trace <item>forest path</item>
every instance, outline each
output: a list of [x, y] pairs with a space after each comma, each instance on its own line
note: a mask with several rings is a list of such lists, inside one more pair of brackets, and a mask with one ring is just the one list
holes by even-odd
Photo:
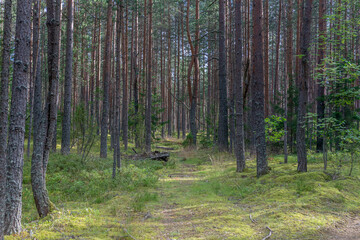
[[[237, 235], [239, 231], [244, 231], [242, 226], [244, 221], [249, 226], [252, 222], [248, 219], [243, 219], [244, 211], [226, 198], [212, 194], [208, 187], [210, 179], [208, 173], [214, 170], [208, 165], [202, 165], [194, 163], [189, 162], [180, 162], [175, 169], [168, 169], [162, 174], [157, 192], [159, 197], [159, 202], [153, 208], [149, 210], [152, 217], [146, 220], [148, 224], [152, 225], [152, 229], [156, 229], [156, 235], [150, 239], [161, 239], [166, 240], [179, 239], [234, 239]], [[257, 231], [251, 227], [248, 228], [252, 234]], [[180, 158], [184, 157], [180, 153]]]
[[360, 218], [358, 217], [354, 217], [356, 218], [351, 218], [347, 220], [347, 222], [342, 225], [338, 226], [327, 231], [325, 235], [324, 240], [359, 240], [360, 238]]

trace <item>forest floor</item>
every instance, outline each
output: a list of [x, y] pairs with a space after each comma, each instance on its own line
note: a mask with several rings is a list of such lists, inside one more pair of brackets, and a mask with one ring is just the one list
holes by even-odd
[[[98, 153], [93, 153], [84, 163], [76, 153], [66, 157], [56, 154], [51, 156], [47, 178], [47, 186], [50, 197], [56, 206], [52, 214], [44, 219], [38, 220], [30, 186], [30, 161], [26, 159], [24, 169], [23, 222], [24, 230], [21, 235], [8, 237], [5, 239], [170, 239], [262, 239], [269, 235], [271, 229], [271, 239], [359, 239], [360, 220], [357, 216], [360, 211], [360, 167], [356, 165], [352, 177], [348, 177], [349, 161], [340, 156], [330, 157], [328, 174], [322, 172], [321, 155], [309, 155], [309, 173], [296, 173], [296, 157], [290, 156], [288, 164], [281, 164], [283, 156], [273, 156], [269, 158], [270, 173], [260, 179], [256, 178], [256, 163], [254, 159], [247, 159], [247, 170], [243, 173], [236, 173], [235, 159], [231, 154], [219, 153], [212, 149], [188, 150], [182, 149], [181, 142], [176, 140], [156, 142], [155, 146], [174, 147], [169, 162], [123, 160], [122, 169], [115, 180], [111, 179], [112, 160], [110, 155], [108, 159], [100, 159], [96, 157]], [[342, 168], [338, 168], [340, 158]]]

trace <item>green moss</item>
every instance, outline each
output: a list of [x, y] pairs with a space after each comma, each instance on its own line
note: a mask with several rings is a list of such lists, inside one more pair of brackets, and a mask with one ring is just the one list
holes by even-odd
[[[350, 162], [343, 161], [340, 177], [334, 180], [322, 171], [321, 155], [309, 155], [309, 173], [297, 173], [296, 156], [289, 156], [289, 164], [280, 164], [283, 160], [283, 156], [273, 156], [269, 157], [270, 173], [260, 178], [256, 178], [256, 161], [247, 160], [247, 169], [242, 173], [236, 173], [235, 156], [206, 149], [176, 152], [181, 149], [181, 141], [171, 139], [158, 142], [154, 145], [174, 148], [170, 162], [166, 164], [155, 161], [134, 161], [122, 159], [122, 167], [114, 181], [111, 177], [112, 169], [112, 151], [107, 159], [98, 158], [98, 152], [91, 152], [89, 157], [85, 162], [81, 162], [81, 157], [75, 154], [64, 156], [57, 154], [51, 155], [47, 177], [47, 186], [50, 198], [56, 207], [48, 217], [38, 220], [30, 185], [30, 161], [24, 161], [23, 219], [24, 231], [20, 236], [7, 237], [6, 239], [63, 239], [77, 238], [88, 239], [127, 239], [129, 234], [139, 239], [158, 239], [171, 238], [194, 239], [234, 239], [261, 239], [267, 235], [266, 225], [272, 229], [274, 239], [318, 239], [321, 230], [334, 224], [346, 216], [350, 212], [360, 212], [360, 190], [359, 169], [355, 168], [353, 173], [355, 177], [346, 177]], [[328, 174], [334, 172], [338, 166], [336, 157], [332, 157], [329, 161]], [[250, 214], [257, 222], [250, 221]], [[93, 149], [98, 149], [98, 141]], [[131, 149], [125, 154], [132, 154]]]

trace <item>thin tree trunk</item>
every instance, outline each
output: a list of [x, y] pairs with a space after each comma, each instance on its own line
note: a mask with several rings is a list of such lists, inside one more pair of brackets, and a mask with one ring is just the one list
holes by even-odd
[[168, 107], [167, 111], [168, 115], [167, 122], [168, 120], [168, 136], [171, 137], [172, 135], [172, 102], [171, 93], [172, 95], [171, 86], [171, 80], [172, 82], [171, 73], [171, 29], [170, 10], [169, 8], [168, 10], [168, 30], [167, 34], [168, 46], [168, 58], [167, 60], [168, 64], [167, 68], [168, 72], [167, 71], [168, 77], [168, 82], [167, 80], [168, 86], [167, 85], [168, 95]]
[[[320, 76], [323, 72], [325, 55], [326, 51], [326, 28], [327, 30], [326, 24], [326, 20], [325, 16], [326, 12], [326, 0], [320, 0], [319, 3], [319, 44], [318, 57], [317, 62], [319, 70]], [[324, 98], [325, 92], [325, 88], [323, 84], [324, 79], [320, 78], [318, 82], [318, 86], [317, 107], [318, 123], [322, 122], [325, 116], [325, 103]], [[317, 151], [322, 153], [323, 149], [324, 142], [322, 130], [324, 130], [318, 125], [317, 132]]]
[[62, 127], [62, 138], [61, 153], [67, 156], [70, 152], [70, 141], [71, 119], [71, 102], [72, 80], [72, 73], [73, 51], [73, 0], [68, 0], [67, 5], [67, 28], [66, 51], [66, 65], [65, 69], [64, 92], [64, 109]]
[[270, 108], [269, 97], [269, 0], [265, 0], [264, 13], [265, 14], [264, 19], [264, 25], [265, 23], [264, 30], [264, 57], [264, 67], [265, 95], [265, 117], [268, 117], [270, 113], [269, 108]]
[[122, 75], [123, 79], [123, 98], [122, 107], [123, 105], [122, 114], [123, 118], [122, 119], [122, 125], [123, 141], [125, 150], [127, 150], [128, 146], [128, 75], [127, 70], [128, 70], [127, 66], [128, 62], [128, 47], [127, 26], [127, 21], [128, 23], [127, 16], [128, 12], [126, 7], [123, 12], [124, 16], [122, 16], [123, 23], [122, 26], [122, 37], [123, 35], [122, 42], [122, 57], [123, 57], [122, 61], [123, 67], [122, 71], [123, 71]]
[[107, 26], [105, 40], [106, 43], [105, 48], [105, 52], [103, 70], [103, 99], [101, 127], [101, 136], [100, 157], [103, 158], [107, 158], [107, 142], [109, 125], [108, 120], [109, 122], [109, 86], [111, 74], [111, 51], [112, 29], [112, 0], [108, 0], [107, 19]]
[[145, 148], [146, 152], [150, 153], [151, 149], [151, 140], [152, 138], [151, 133], [151, 129], [152, 99], [152, 46], [152, 9], [153, 5], [152, 0], [149, 0], [149, 12], [148, 33], [148, 40], [147, 67], [147, 79], [146, 83], [147, 87], [147, 100], [145, 118], [145, 143], [146, 141]]
[[242, 25], [241, 12], [241, 0], [235, 0], [235, 40], [236, 38], [235, 45], [236, 62], [235, 73], [235, 93], [236, 91], [235, 97], [236, 123], [235, 147], [235, 151], [237, 162], [237, 172], [243, 172], [246, 166], [245, 159], [245, 155], [244, 132], [244, 127], [243, 104], [243, 90], [242, 67], [242, 29], [241, 23]]
[[276, 47], [275, 51], [276, 49], [275, 75], [273, 87], [273, 103], [275, 107], [278, 103], [278, 98], [277, 93], [278, 95], [279, 76], [279, 66], [280, 48], [280, 42], [281, 28], [281, 24], [282, 4], [282, 0], [279, 1], [278, 26], [277, 30]]
[[227, 57], [226, 59], [225, 38], [225, 0], [220, 0], [219, 3], [219, 121], [218, 136], [218, 140], [219, 150], [223, 151], [227, 151], [229, 143], [228, 142], [228, 113], [227, 90], [227, 78], [226, 65]]

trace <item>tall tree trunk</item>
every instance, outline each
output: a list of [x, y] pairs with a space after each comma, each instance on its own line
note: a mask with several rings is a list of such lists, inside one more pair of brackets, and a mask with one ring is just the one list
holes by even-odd
[[139, 44], [138, 43], [138, 17], [137, 0], [135, 2], [135, 9], [133, 13], [134, 15], [134, 42], [133, 47], [134, 45], [133, 54], [133, 60], [132, 58], [133, 64], [133, 69], [131, 70], [133, 73], [133, 82], [134, 86], [133, 87], [134, 99], [134, 103], [135, 117], [134, 115], [135, 121], [135, 146], [136, 148], [140, 147], [139, 138], [138, 126], [139, 122], [139, 101], [138, 80], [139, 71], [138, 66], [138, 60], [137, 60]]
[[235, 75], [235, 107], [236, 115], [235, 119], [236, 123], [235, 130], [236, 131], [235, 136], [235, 151], [237, 162], [237, 172], [241, 172], [246, 168], [245, 157], [244, 130], [243, 102], [243, 90], [242, 67], [242, 31], [241, 4], [241, 0], [236, 0], [235, 3], [235, 52], [236, 56]]
[[264, 74], [265, 94], [265, 117], [268, 117], [270, 113], [269, 108], [270, 108], [269, 97], [269, 0], [265, 0], [264, 13], [265, 14], [264, 19], [264, 43], [263, 41], [264, 49]]
[[[196, 113], [197, 103], [197, 96], [199, 76], [199, 67], [198, 52], [199, 46], [198, 44], [200, 35], [199, 22], [199, 0], [196, 0], [195, 4], [196, 6], [195, 13], [196, 11], [195, 18], [196, 23], [195, 36], [195, 48], [193, 44], [190, 33], [189, 24], [190, 0], [187, 0], [187, 14], [186, 18], [187, 34], [190, 47], [192, 55], [188, 71], [188, 88], [190, 104], [190, 112], [189, 116], [190, 124], [190, 130], [192, 137], [192, 145], [196, 147], [197, 139]], [[194, 78], [193, 85], [191, 88], [191, 79], [190, 79], [193, 65], [194, 67]]]
[[[326, 24], [326, 20], [325, 16], [326, 12], [326, 0], [320, 0], [319, 3], [319, 44], [318, 57], [317, 62], [319, 70], [320, 76], [323, 72], [325, 55], [326, 51], [326, 28], [327, 30]], [[324, 103], [325, 88], [323, 84], [324, 79], [320, 78], [318, 81], [318, 89], [317, 104], [317, 108], [318, 122], [321, 123], [325, 116], [325, 101]], [[324, 130], [320, 127], [318, 127], [317, 132], [317, 152], [323, 152], [323, 146], [324, 142], [323, 135], [320, 131]]]
[[227, 80], [226, 65], [227, 57], [226, 59], [225, 38], [225, 0], [220, 0], [219, 3], [219, 115], [218, 140], [219, 150], [224, 151], [228, 151], [228, 112], [227, 91]]
[[171, 80], [172, 82], [171, 73], [171, 29], [170, 10], [170, 8], [168, 8], [168, 30], [167, 34], [168, 46], [168, 58], [167, 60], [168, 64], [167, 68], [168, 72], [167, 71], [168, 77], [168, 82], [167, 80], [168, 86], [167, 85], [168, 95], [168, 107], [167, 111], [168, 115], [167, 122], [168, 120], [168, 136], [171, 137], [172, 135], [172, 102], [171, 93], [172, 95], [171, 86]]
[[252, 131], [254, 135], [256, 148], [257, 160], [257, 176], [260, 177], [268, 172], [268, 166], [266, 152], [265, 127], [264, 116], [264, 93], [263, 58], [262, 27], [261, 23], [262, 13], [262, 0], [254, 0], [253, 3], [253, 47], [252, 68], [251, 94], [252, 100]]
[[41, 111], [41, 82], [41, 77], [38, 73], [35, 86], [34, 117], [37, 118], [34, 122], [34, 133], [36, 136], [34, 139], [34, 150], [32, 158], [31, 177], [32, 187], [35, 203], [40, 217], [46, 217], [50, 211], [50, 202], [47, 191], [45, 178], [50, 151], [55, 134], [57, 118], [57, 100], [58, 90], [59, 72], [60, 42], [60, 22], [61, 4], [60, 0], [55, 1], [47, 0], [47, 15], [48, 37], [48, 76], [49, 82], [47, 96], [44, 111]]
[[12, 10], [12, 0], [6, 0], [5, 2], [3, 31], [2, 52], [1, 67], [2, 65], [1, 76], [0, 101], [0, 239], [2, 240], [4, 237], [4, 221], [6, 205], [6, 185], [7, 163], [7, 157], [6, 152], [7, 148], [8, 128], [8, 124], [9, 86], [10, 63], [11, 40]]
[[282, 4], [282, 0], [280, 0], [279, 3], [279, 7], [278, 24], [276, 42], [276, 47], [275, 52], [276, 50], [275, 75], [273, 87], [273, 103], [275, 107], [278, 103], [278, 97], [279, 79], [279, 66], [280, 44], [281, 26]]
[[298, 172], [307, 172], [307, 160], [306, 141], [305, 124], [305, 120], [307, 101], [307, 97], [308, 86], [310, 75], [310, 60], [309, 51], [311, 35], [311, 22], [312, 8], [313, 0], [305, 0], [302, 4], [303, 13], [302, 20], [301, 36], [300, 45], [301, 60], [299, 82], [299, 101], [297, 122], [297, 134], [296, 138], [297, 146], [298, 168]]
[[103, 99], [101, 127], [101, 135], [100, 158], [107, 158], [107, 141], [109, 125], [108, 123], [109, 119], [109, 86], [111, 74], [111, 51], [112, 29], [112, 7], [113, 5], [112, 0], [108, 0], [107, 17], [107, 26], [105, 40], [106, 44], [105, 47], [105, 51], [103, 69]]
[[[17, 1], [17, 5], [15, 43], [15, 49], [12, 88], [11, 105], [10, 109], [9, 130], [7, 152], [7, 173], [6, 196], [5, 229], [5, 235], [16, 234], [21, 232], [22, 190], [24, 151], [25, 123], [26, 117], [26, 109], [28, 86], [29, 79], [31, 24], [31, 0], [25, 0], [23, 1]], [[7, 34], [11, 33], [10, 28], [6, 27]], [[11, 7], [11, 2], [7, 2], [7, 8]], [[6, 18], [7, 22], [11, 23], [11, 18]], [[5, 57], [4, 61], [10, 61]], [[9, 45], [5, 46], [6, 51], [7, 49]], [[9, 43], [7, 38], [5, 43]], [[6, 55], [8, 53], [4, 51]]]
[[147, 75], [146, 82], [147, 88], [146, 92], [147, 100], [145, 118], [145, 148], [146, 152], [150, 152], [151, 150], [151, 125], [152, 103], [152, 51], [152, 10], [153, 4], [152, 0], [149, 0], [149, 12], [148, 33], [148, 43], [147, 64]]
[[72, 80], [72, 73], [73, 51], [73, 0], [68, 0], [67, 5], [67, 28], [66, 51], [66, 65], [65, 69], [64, 92], [64, 109], [62, 127], [62, 138], [61, 153], [67, 156], [70, 152], [70, 141], [71, 119], [71, 102]]
[[[288, 125], [289, 121], [291, 123], [292, 119], [289, 118], [288, 109], [288, 90], [287, 83], [289, 83], [290, 88], [292, 91], [293, 75], [293, 35], [292, 22], [293, 0], [288, 0], [287, 5], [287, 24], [286, 53], [286, 73], [287, 73], [285, 81], [286, 85], [284, 86], [285, 90], [285, 115], [284, 128], [285, 132], [284, 141], [284, 162], [287, 163], [288, 161], [288, 134], [289, 130]], [[291, 117], [292, 113], [290, 113]]]
[[120, 165], [120, 107], [121, 101], [120, 103], [121, 92], [120, 90], [121, 80], [120, 76], [121, 68], [120, 54], [121, 48], [120, 50], [121, 42], [121, 23], [122, 13], [120, 3], [117, 7], [116, 30], [116, 40], [115, 53], [116, 65], [115, 76], [116, 80], [115, 85], [116, 85], [115, 98], [115, 102], [114, 125], [115, 129], [114, 130], [114, 143], [113, 166], [113, 170], [112, 177], [115, 178], [116, 174], [116, 168], [121, 166]]
[[122, 33], [123, 37], [122, 42], [122, 54], [123, 60], [122, 58], [123, 70], [122, 68], [123, 74], [122, 73], [123, 79], [123, 98], [122, 107], [123, 105], [122, 114], [123, 118], [122, 119], [122, 125], [123, 141], [125, 149], [126, 150], [127, 150], [128, 144], [128, 72], [127, 74], [128, 66], [127, 68], [128, 60], [128, 46], [127, 25], [128, 20], [127, 15], [128, 13], [127, 8], [123, 8], [123, 12], [124, 16], [122, 16], [123, 23], [122, 26]]

